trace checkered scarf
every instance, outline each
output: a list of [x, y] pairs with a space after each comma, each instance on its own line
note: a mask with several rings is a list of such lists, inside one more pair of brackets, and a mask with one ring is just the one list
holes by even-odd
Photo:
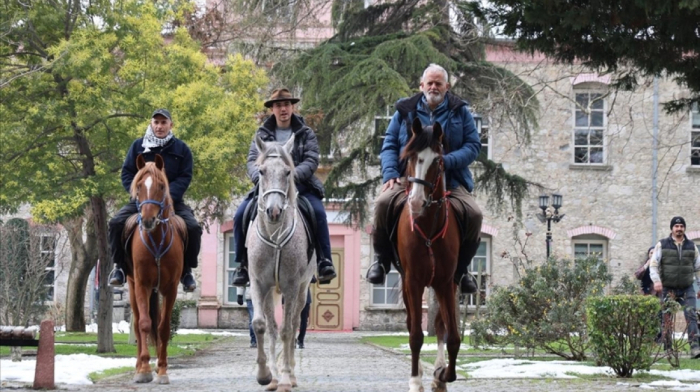
[[150, 152], [150, 148], [162, 147], [166, 144], [173, 138], [173, 134], [171, 130], [167, 136], [163, 138], [158, 138], [154, 133], [150, 125], [149, 125], [146, 132], [145, 136], [144, 136], [142, 145], [144, 148], [144, 153]]

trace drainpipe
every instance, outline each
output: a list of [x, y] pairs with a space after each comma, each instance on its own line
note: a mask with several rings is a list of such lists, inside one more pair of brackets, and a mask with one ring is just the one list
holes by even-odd
[[659, 104], [658, 81], [658, 77], [655, 75], [653, 82], [653, 131], [652, 154], [652, 231], [652, 246], [657, 243], [657, 233], [658, 211], [657, 199], [658, 199], [657, 179], [658, 167], [658, 143], [659, 121]]

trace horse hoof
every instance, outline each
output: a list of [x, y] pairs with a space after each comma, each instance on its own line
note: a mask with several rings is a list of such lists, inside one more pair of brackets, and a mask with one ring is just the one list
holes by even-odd
[[146, 373], [138, 373], [134, 376], [133, 381], [133, 382], [138, 383], [148, 383], [152, 381], [153, 379], [153, 374], [150, 372]]
[[290, 384], [279, 384], [277, 390], [279, 392], [292, 392], [292, 385]]
[[268, 386], [265, 389], [265, 391], [276, 391], [278, 387], [278, 380], [276, 379], [272, 379]]
[[264, 386], [270, 384], [273, 380], [272, 375], [268, 370], [268, 374], [266, 376], [257, 378], [257, 382], [260, 383], [258, 384]]
[[295, 376], [291, 376], [290, 378], [292, 387], [294, 388], [298, 387], [298, 385], [297, 380]]
[[161, 375], [156, 378], [156, 380], [157, 384], [161, 385], [170, 384], [168, 375]]
[[431, 385], [431, 391], [434, 392], [447, 392], [447, 388], [445, 383], [434, 379]]

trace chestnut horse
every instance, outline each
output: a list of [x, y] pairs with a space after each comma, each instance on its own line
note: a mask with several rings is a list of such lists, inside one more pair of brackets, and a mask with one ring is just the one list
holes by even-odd
[[[186, 233], [184, 221], [174, 214], [168, 181], [164, 168], [164, 161], [160, 155], [156, 155], [155, 162], [146, 162], [141, 154], [136, 159], [137, 172], [131, 185], [131, 196], [137, 203], [139, 211], [137, 217], [138, 227], [131, 231], [125, 229], [125, 234], [133, 234], [131, 241], [130, 270], [127, 274], [131, 306], [133, 312], [137, 350], [136, 374], [132, 380], [137, 383], [144, 383], [153, 381], [147, 338], [156, 346], [157, 356], [157, 383], [162, 384], [170, 384], [167, 372], [167, 348], [170, 337], [170, 320], [178, 289], [179, 279], [182, 274]], [[159, 315], [159, 292], [163, 297], [163, 307]]]
[[[435, 325], [438, 342], [438, 348], [432, 391], [446, 391], [446, 383], [456, 380], [455, 364], [461, 340], [458, 331], [455, 296], [457, 288], [453, 280], [457, 265], [460, 237], [459, 229], [454, 212], [447, 197], [443, 155], [443, 132], [439, 123], [425, 127], [416, 118], [409, 133], [410, 139], [400, 157], [407, 162], [408, 194], [407, 207], [402, 210], [397, 227], [397, 247], [402, 273], [402, 283], [403, 297], [406, 308], [412, 358], [411, 376], [409, 380], [409, 392], [423, 391], [422, 378], [423, 372], [419, 357], [424, 338], [422, 327], [422, 301], [425, 287], [432, 287], [439, 304], [439, 311], [435, 320]], [[446, 336], [450, 365], [445, 364], [444, 340]]]

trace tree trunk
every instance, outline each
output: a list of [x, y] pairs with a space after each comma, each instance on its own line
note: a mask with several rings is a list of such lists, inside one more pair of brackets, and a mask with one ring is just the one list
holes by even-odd
[[[87, 289], [87, 285], [91, 270], [97, 263], [97, 258], [95, 240], [94, 220], [92, 218], [92, 212], [90, 208], [86, 209], [87, 221], [82, 217], [62, 223], [67, 230], [69, 239], [71, 246], [72, 260], [67, 284], [67, 288], [65, 304], [66, 318], [66, 331], [75, 332], [85, 332], [85, 308], [84, 304]], [[86, 242], [83, 242], [83, 235], [84, 221], [87, 234]]]
[[99, 263], [99, 300], [97, 321], [98, 327], [98, 353], [116, 352], [113, 341], [112, 312], [113, 308], [113, 295], [111, 287], [108, 284], [108, 278], [111, 268], [111, 263], [107, 238], [107, 214], [106, 207], [103, 197], [95, 195], [91, 197], [90, 202], [94, 219], [95, 234], [96, 234]]

